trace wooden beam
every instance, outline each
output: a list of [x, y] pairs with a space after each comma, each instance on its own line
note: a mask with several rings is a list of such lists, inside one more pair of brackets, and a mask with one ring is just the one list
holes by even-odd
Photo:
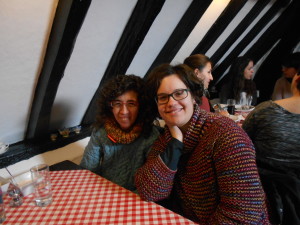
[[146, 73], [146, 77], [152, 69], [157, 66], [163, 63], [167, 63], [171, 62], [190, 34], [213, 0], [204, 0], [200, 1], [198, 0], [194, 0], [189, 7], [176, 27], [166, 43]]
[[206, 54], [206, 53], [223, 32], [232, 20], [236, 15], [243, 7], [247, 1], [248, 0], [232, 0], [230, 2], [222, 13], [208, 31], [200, 42], [195, 48], [192, 52], [191, 55], [196, 54]]
[[81, 124], [89, 124], [93, 123], [96, 115], [97, 107], [96, 103], [98, 98], [101, 87], [106, 81], [115, 76], [119, 74], [125, 74], [133, 59], [149, 30], [152, 24], [159, 13], [164, 4], [165, 0], [139, 0], [136, 5], [130, 18], [126, 26], [118, 44], [111, 58], [108, 66], [105, 72], [98, 88], [95, 93], [83, 118]]
[[[268, 11], [253, 27], [247, 34], [237, 45], [228, 55], [214, 70], [214, 79], [212, 83], [212, 85], [219, 81], [220, 78], [227, 69], [231, 64], [233, 60], [239, 56], [239, 55], [255, 37], [256, 35], [262, 31], [265, 27], [283, 7], [283, 2], [281, 1], [276, 1]], [[215, 62], [216, 62], [216, 58], [220, 58], [221, 56], [219, 50], [210, 58]], [[230, 44], [228, 43], [232, 44], [231, 40], [226, 40], [226, 42], [219, 48], [221, 49], [226, 48], [224, 47]], [[237, 27], [234, 32], [236, 36], [240, 32], [240, 28], [241, 30], [240, 23], [238, 27]], [[250, 22], [249, 20], [251, 18], [247, 18], [247, 21]], [[247, 17], [250, 15], [248, 13]], [[230, 39], [234, 37], [230, 37], [229, 39]]]
[[59, 84], [64, 74], [65, 69], [73, 50], [77, 35], [80, 29], [91, 2], [91, 0], [71, 0], [67, 1], [59, 1], [56, 12], [47, 48], [43, 66], [38, 81], [35, 92], [25, 139], [39, 138], [48, 134], [51, 111], [55, 98]]

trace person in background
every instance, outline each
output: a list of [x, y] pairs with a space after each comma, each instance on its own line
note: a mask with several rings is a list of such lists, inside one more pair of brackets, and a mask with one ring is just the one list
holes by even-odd
[[283, 60], [282, 64], [282, 68], [283, 76], [276, 81], [273, 91], [272, 96], [272, 100], [277, 100], [287, 98], [292, 96], [291, 87], [291, 83], [293, 78], [296, 73], [297, 70], [300, 66], [300, 52], [290, 54], [286, 59]]
[[98, 102], [99, 112], [97, 115], [93, 130], [88, 144], [85, 149], [80, 165], [129, 190], [135, 191], [134, 180], [134, 175], [137, 169], [145, 162], [146, 156], [152, 144], [159, 134], [159, 130], [153, 126], [153, 120], [150, 119], [149, 110], [147, 110], [147, 104], [144, 94], [145, 87], [144, 82], [140, 77], [133, 75], [118, 75], [105, 84], [101, 91]]
[[270, 213], [271, 222], [275, 224], [292, 225], [296, 225], [300, 224], [300, 138], [300, 77], [299, 73], [293, 77], [291, 86], [292, 96], [288, 98], [274, 101], [270, 100], [259, 104], [248, 116], [242, 126], [252, 140], [255, 146], [259, 171], [266, 194], [269, 202], [271, 212]]
[[208, 90], [209, 84], [213, 79], [212, 72], [212, 63], [210, 59], [206, 56], [202, 54], [197, 54], [187, 57], [184, 61], [184, 63], [193, 69], [196, 76], [203, 82], [204, 88], [204, 94], [202, 97], [202, 103], [199, 107], [207, 111], [214, 111], [214, 110], [209, 101], [209, 94]]
[[149, 104], [155, 116], [159, 113], [166, 123], [165, 130], [154, 143], [145, 163], [136, 173], [135, 180], [138, 192], [143, 200], [158, 202], [164, 206], [200, 224], [268, 224], [268, 216], [265, 201], [265, 195], [261, 185], [255, 161], [255, 150], [251, 141], [244, 131], [232, 120], [218, 114], [208, 112], [199, 108], [203, 91], [203, 83], [195, 75], [193, 70], [184, 64], [173, 66], [169, 64], [162, 64], [152, 70], [147, 78], [146, 83]]
[[235, 99], [238, 105], [240, 103], [242, 94], [243, 92], [247, 94], [245, 95], [252, 98], [251, 105], [256, 105], [257, 99], [257, 92], [255, 82], [253, 81], [254, 69], [253, 70], [254, 65], [254, 61], [246, 56], [240, 56], [233, 62], [227, 75], [226, 76], [227, 81], [225, 83], [221, 88], [219, 96], [221, 103], [226, 104], [228, 99]]

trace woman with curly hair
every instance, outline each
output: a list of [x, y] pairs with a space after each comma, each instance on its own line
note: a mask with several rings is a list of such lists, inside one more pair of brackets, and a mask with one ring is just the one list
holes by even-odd
[[107, 82], [102, 89], [99, 97], [98, 104], [99, 111], [96, 117], [96, 121], [94, 127], [90, 140], [86, 148], [80, 165], [129, 190], [135, 191], [134, 180], [134, 173], [144, 162], [149, 149], [152, 144], [159, 134], [158, 128], [153, 126], [153, 121], [150, 116], [147, 104], [145, 100], [144, 91], [145, 89], [144, 82], [140, 77], [133, 75], [119, 75]]
[[256, 86], [253, 80], [254, 68], [253, 70], [254, 65], [254, 61], [246, 56], [240, 56], [235, 60], [231, 66], [227, 76], [227, 81], [222, 87], [220, 93], [220, 102], [226, 105], [228, 99], [235, 99], [238, 105], [241, 101], [242, 92], [244, 92], [247, 97], [251, 96], [252, 100], [251, 105], [256, 105], [257, 99], [257, 93]]

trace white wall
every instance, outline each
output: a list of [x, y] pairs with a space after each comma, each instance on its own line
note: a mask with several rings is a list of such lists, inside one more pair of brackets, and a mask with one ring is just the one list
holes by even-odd
[[0, 113], [0, 141], [11, 144], [23, 140], [26, 129], [33, 96], [33, 91], [35, 87], [41, 67], [51, 28], [58, 0], [49, 0], [45, 1], [35, 0], [26, 1], [22, 0], [0, 0], [0, 28], [1, 32], [0, 39], [0, 104], [1, 108]]
[[64, 75], [60, 83], [51, 114], [50, 129], [58, 129], [64, 127], [71, 127], [80, 124], [83, 116], [87, 108], [99, 85], [110, 59], [121, 36], [124, 28], [127, 22], [130, 17], [137, 0], [100, 0], [96, 0], [91, 2], [89, 9], [77, 38], [71, 57], [65, 70]]

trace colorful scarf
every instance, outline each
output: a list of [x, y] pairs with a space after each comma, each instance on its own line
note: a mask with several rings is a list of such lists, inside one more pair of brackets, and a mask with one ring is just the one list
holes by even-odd
[[126, 131], [122, 130], [117, 122], [113, 119], [110, 119], [106, 120], [104, 127], [107, 133], [107, 137], [112, 141], [115, 143], [126, 144], [128, 144], [132, 142], [141, 134], [142, 128], [141, 124], [138, 124], [134, 125], [130, 131]]

